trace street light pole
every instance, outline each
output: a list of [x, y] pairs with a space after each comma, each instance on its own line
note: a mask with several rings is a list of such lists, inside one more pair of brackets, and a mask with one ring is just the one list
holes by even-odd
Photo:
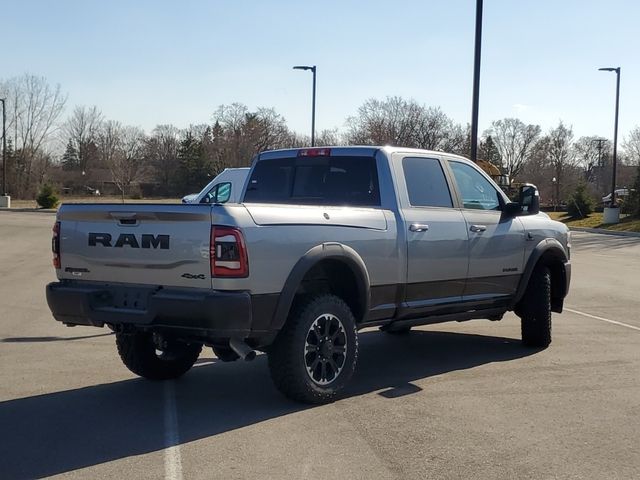
[[476, 0], [476, 12], [475, 35], [474, 60], [473, 94], [472, 103], [471, 136], [471, 149], [470, 154], [472, 162], [477, 162], [478, 136], [479, 93], [480, 81], [481, 48], [482, 32], [482, 22], [483, 0]]
[[616, 97], [615, 112], [614, 133], [613, 156], [612, 180], [611, 203], [611, 207], [616, 207], [615, 193], [616, 187], [617, 154], [617, 143], [618, 127], [619, 105], [620, 76], [621, 68], [607, 67], [605, 68], [599, 68], [600, 71], [605, 71], [616, 72], [617, 77], [616, 82]]
[[8, 195], [7, 191], [6, 182], [7, 175], [6, 156], [6, 118], [5, 99], [1, 97], [0, 101], [2, 102], [2, 150], [3, 172], [3, 182], [2, 191], [3, 197]]
[[300, 70], [309, 70], [313, 73], [312, 96], [312, 109], [311, 132], [311, 146], [314, 147], [315, 145], [315, 121], [316, 99], [316, 74], [317, 68], [314, 64], [313, 66], [294, 66], [293, 69]]

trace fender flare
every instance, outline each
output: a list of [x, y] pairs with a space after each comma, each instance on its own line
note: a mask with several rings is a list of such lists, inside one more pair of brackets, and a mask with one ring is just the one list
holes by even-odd
[[555, 257], [564, 265], [568, 260], [565, 250], [561, 243], [557, 240], [552, 238], [542, 240], [538, 243], [531, 253], [528, 260], [522, 275], [514, 298], [511, 304], [511, 310], [521, 300], [525, 292], [531, 276], [535, 267], [540, 259], [546, 254], [550, 253]]
[[310, 249], [300, 258], [291, 271], [279, 296], [272, 324], [273, 329], [280, 330], [285, 323], [294, 300], [295, 295], [306, 274], [316, 265], [323, 260], [338, 260], [346, 264], [354, 274], [358, 281], [357, 287], [359, 300], [362, 306], [364, 318], [370, 308], [370, 278], [364, 262], [354, 249], [346, 245], [335, 242], [326, 242]]

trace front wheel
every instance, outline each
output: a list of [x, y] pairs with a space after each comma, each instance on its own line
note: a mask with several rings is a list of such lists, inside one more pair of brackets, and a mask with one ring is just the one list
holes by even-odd
[[355, 320], [349, 307], [342, 299], [334, 295], [322, 294], [311, 298], [297, 305], [273, 344], [269, 350], [268, 361], [272, 378], [277, 388], [286, 396], [296, 401], [319, 404], [331, 402], [347, 384], [354, 372], [358, 353], [358, 344]]
[[168, 341], [162, 350], [158, 349], [153, 339], [153, 334], [145, 332], [135, 333], [116, 333], [116, 340], [117, 349], [122, 361], [130, 371], [142, 377], [152, 380], [165, 380], [178, 378], [184, 374], [194, 365], [202, 349], [202, 345], [197, 343], [191, 344], [175, 341]]
[[522, 340], [525, 345], [538, 348], [547, 348], [551, 342], [552, 322], [551, 315], [551, 277], [549, 269], [544, 266], [538, 266], [533, 271], [523, 298], [518, 312], [521, 318], [521, 324]]

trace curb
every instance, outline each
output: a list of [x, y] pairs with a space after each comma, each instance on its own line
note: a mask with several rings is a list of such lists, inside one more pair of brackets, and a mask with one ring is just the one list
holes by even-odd
[[583, 232], [601, 234], [607, 235], [629, 237], [633, 237], [640, 238], [640, 232], [634, 232], [616, 231], [597, 228], [577, 227], [570, 227], [571, 231]]
[[56, 209], [29, 208], [12, 208], [8, 209], [4, 208], [0, 208], [0, 212], [21, 213], [29, 212], [30, 213], [57, 213]]

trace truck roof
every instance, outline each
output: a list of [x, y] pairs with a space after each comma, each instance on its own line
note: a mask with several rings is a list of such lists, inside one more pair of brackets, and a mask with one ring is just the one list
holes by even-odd
[[265, 151], [259, 154], [259, 159], [288, 158], [297, 157], [300, 151], [308, 151], [313, 150], [318, 151], [327, 149], [331, 151], [331, 156], [373, 156], [377, 151], [382, 150], [388, 154], [397, 153], [415, 153], [439, 155], [446, 155], [459, 156], [454, 154], [437, 151], [404, 147], [390, 146], [333, 146], [311, 147], [305, 147]]

